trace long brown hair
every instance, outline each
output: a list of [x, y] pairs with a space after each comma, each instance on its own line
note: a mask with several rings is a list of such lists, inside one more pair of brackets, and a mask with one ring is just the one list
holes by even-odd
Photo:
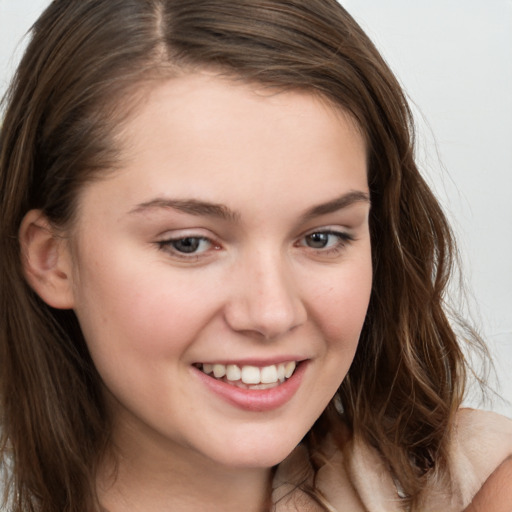
[[[366, 140], [369, 160], [368, 171], [372, 205], [370, 223], [373, 256], [374, 282], [368, 313], [354, 361], [338, 392], [343, 409], [342, 418], [356, 434], [379, 451], [414, 503], [426, 474], [447, 472], [447, 434], [463, 395], [466, 369], [464, 356], [444, 310], [444, 294], [454, 257], [452, 234], [440, 207], [415, 166], [412, 116], [398, 82], [364, 32], [336, 0], [54, 0], [32, 28], [31, 39], [7, 95], [0, 150], [0, 348], [1, 449], [11, 482], [6, 488], [16, 512], [81, 512], [95, 509], [94, 480], [97, 461], [108, 445], [109, 425], [100, 382], [73, 312], [51, 309], [30, 289], [23, 276], [17, 229], [29, 209], [40, 208], [56, 227], [72, 223], [76, 196], [82, 184], [116, 167], [117, 158], [116, 137], [129, 111], [127, 106], [142, 83], [193, 69], [209, 68], [242, 80], [285, 89], [302, 89], [326, 98], [355, 118]], [[333, 425], [326, 412], [303, 441], [312, 453]], [[321, 499], [314, 488], [306, 490]]]

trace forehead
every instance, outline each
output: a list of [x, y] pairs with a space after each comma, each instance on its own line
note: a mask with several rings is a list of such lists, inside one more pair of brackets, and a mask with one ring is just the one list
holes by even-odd
[[258, 85], [239, 82], [207, 73], [195, 73], [158, 82], [151, 87], [145, 86], [142, 99], [125, 123], [119, 138], [121, 144], [119, 169], [109, 179], [116, 180], [117, 194], [137, 194], [139, 203], [168, 195], [206, 200], [216, 203], [228, 203], [239, 211], [239, 203], [256, 202], [262, 205], [272, 197], [274, 201], [284, 193], [295, 198], [298, 204], [311, 193], [326, 201], [351, 190], [367, 190], [365, 143], [356, 124], [350, 116], [318, 95], [301, 91], [278, 91]]
[[286, 135], [291, 134], [297, 140], [301, 138], [319, 146], [328, 146], [334, 138], [340, 143], [340, 135], [350, 139], [351, 145], [364, 146], [364, 138], [356, 121], [346, 112], [321, 95], [306, 91], [276, 89], [259, 84], [247, 83], [227, 77], [221, 77], [210, 72], [196, 72], [146, 85], [140, 93], [141, 100], [125, 125], [121, 138], [124, 143], [122, 154], [129, 159], [141, 156], [163, 141], [163, 135], [167, 134], [166, 147], [176, 149], [188, 149], [203, 137], [212, 140], [210, 145], [203, 139], [200, 149], [208, 150], [212, 147], [232, 147], [246, 143], [249, 150], [252, 142], [266, 143], [269, 150], [277, 146], [284, 146], [289, 140]]

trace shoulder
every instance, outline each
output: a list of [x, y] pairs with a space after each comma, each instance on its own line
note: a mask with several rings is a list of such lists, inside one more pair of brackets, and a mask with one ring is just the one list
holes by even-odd
[[512, 452], [512, 419], [493, 412], [471, 409], [460, 409], [457, 414], [454, 428], [455, 442], [462, 446], [466, 446], [470, 453], [474, 451], [481, 452], [470, 440], [476, 436], [483, 442], [485, 446], [491, 446], [495, 444], [492, 439], [489, 439], [489, 435], [496, 436], [503, 440], [502, 450]]
[[464, 512], [511, 512], [512, 508], [512, 486], [510, 485], [512, 481], [512, 455], [498, 467], [486, 481], [473, 499], [470, 505], [466, 508]]
[[453, 483], [456, 487], [464, 506], [468, 506], [475, 496], [497, 469], [508, 459], [512, 456], [512, 420], [498, 414], [470, 409], [461, 409], [458, 414], [454, 427], [450, 447], [450, 469]]
[[[377, 451], [355, 436], [346, 436], [341, 446], [329, 435], [324, 444], [324, 462], [316, 472], [311, 464], [307, 450], [301, 445], [279, 468], [274, 483], [274, 498], [278, 511], [299, 510], [318, 510], [311, 499], [300, 489], [306, 487], [318, 489], [333, 510], [368, 511], [403, 510], [399, 483], [393, 480], [387, 466]], [[450, 435], [449, 458], [450, 483], [436, 479], [435, 475], [429, 479], [420, 498], [420, 511], [425, 512], [460, 512], [470, 505], [481, 489], [485, 503], [486, 494], [494, 491], [501, 484], [505, 470], [512, 474], [512, 463], [508, 467], [508, 460], [512, 455], [512, 420], [495, 413], [462, 408], [457, 414]], [[512, 512], [506, 509], [488, 508], [467, 508], [467, 512]]]
[[453, 476], [459, 480], [463, 479], [472, 487], [471, 491], [477, 491], [500, 464], [512, 455], [512, 420], [498, 414], [470, 409], [463, 409], [459, 411], [452, 435], [450, 452], [451, 460], [451, 469]]
[[[466, 509], [491, 476], [512, 454], [512, 420], [495, 413], [469, 409], [462, 409], [457, 413], [453, 428], [450, 433], [449, 454], [449, 482], [436, 480], [435, 475], [426, 486], [421, 497], [421, 509], [426, 511], [443, 510], [447, 512], [459, 512]], [[472, 512], [477, 510], [467, 509]]]

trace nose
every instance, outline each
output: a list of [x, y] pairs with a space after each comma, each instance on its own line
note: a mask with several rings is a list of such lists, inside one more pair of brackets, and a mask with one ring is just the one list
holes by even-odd
[[298, 290], [297, 281], [294, 277], [290, 265], [282, 255], [263, 254], [261, 253], [251, 258], [244, 264], [239, 266], [232, 277], [234, 281], [233, 291], [225, 310], [225, 320], [234, 331], [256, 334], [266, 339], [275, 339], [305, 323], [307, 316], [307, 310]]

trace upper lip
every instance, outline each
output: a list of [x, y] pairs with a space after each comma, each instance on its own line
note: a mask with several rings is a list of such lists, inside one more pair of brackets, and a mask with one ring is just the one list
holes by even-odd
[[209, 359], [195, 362], [195, 364], [219, 364], [226, 365], [248, 366], [263, 367], [285, 363], [293, 361], [299, 363], [307, 359], [303, 357], [289, 356], [283, 356], [270, 359], [256, 359], [252, 358], [238, 359], [232, 359], [228, 360], [224, 359]]

